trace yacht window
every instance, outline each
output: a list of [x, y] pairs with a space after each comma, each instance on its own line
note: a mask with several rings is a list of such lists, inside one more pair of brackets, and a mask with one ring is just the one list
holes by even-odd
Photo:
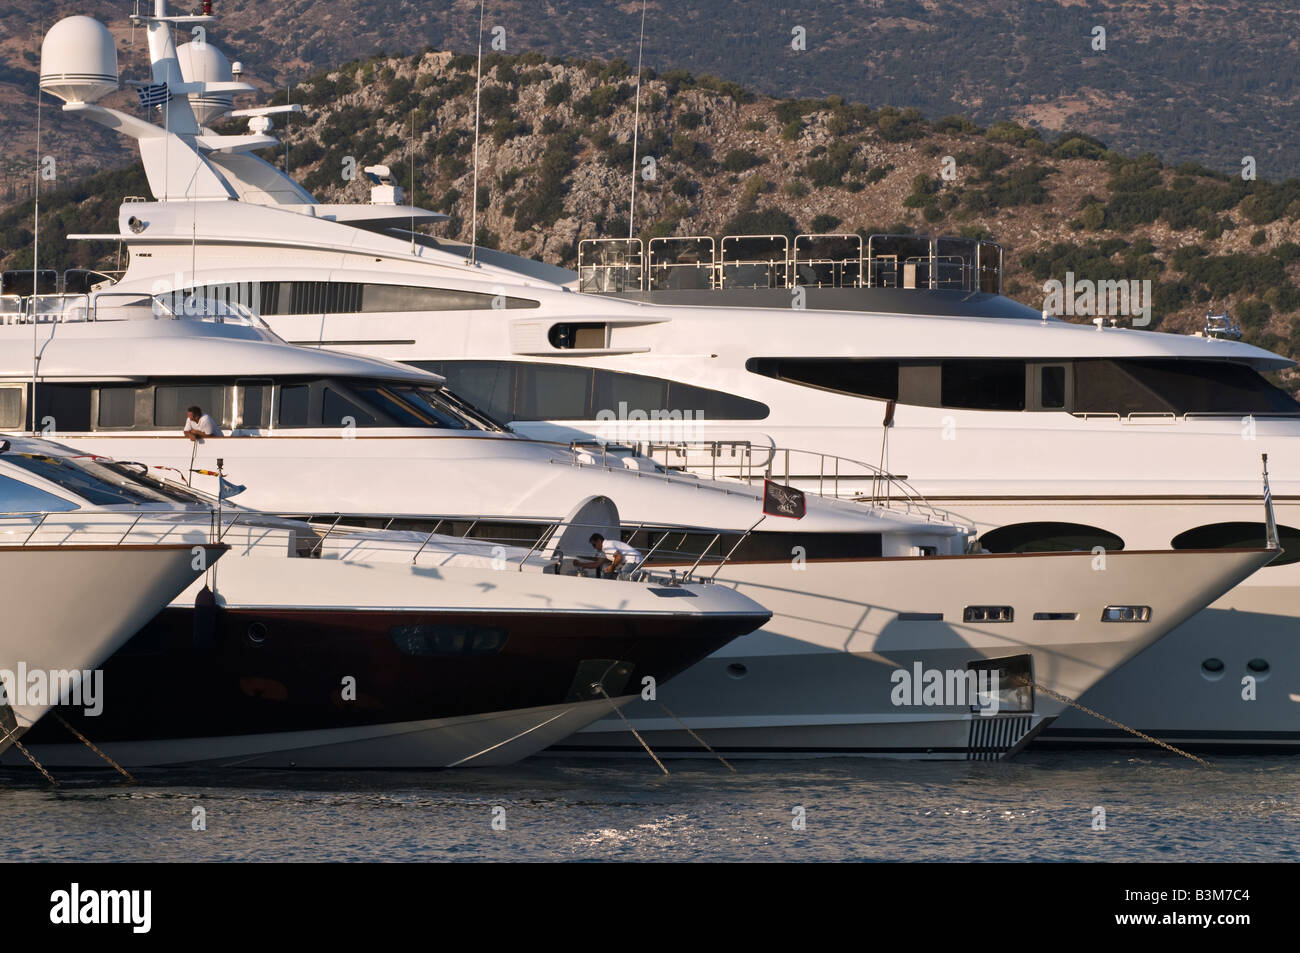
[[944, 407], [984, 410], [1022, 411], [1025, 404], [1025, 365], [1017, 361], [958, 360], [942, 362], [941, 381], [941, 402]]
[[439, 373], [446, 379], [447, 389], [462, 397], [494, 418], [501, 420], [515, 419], [514, 409], [515, 373], [514, 365], [503, 362], [462, 361], [439, 363], [422, 362], [416, 365]]
[[590, 409], [590, 400], [592, 385], [592, 370], [562, 365], [525, 364], [520, 366], [516, 406], [516, 418], [528, 420], [561, 419], [590, 419], [594, 416]]
[[304, 384], [282, 385], [279, 390], [278, 420], [277, 426], [284, 428], [304, 428], [309, 426], [310, 387]]
[[557, 324], [552, 326], [548, 334], [548, 339], [552, 346], [558, 349], [602, 349], [606, 347], [607, 325], [603, 323], [585, 323], [583, 324]]
[[633, 375], [598, 373], [594, 385], [593, 402], [594, 416], [608, 410], [618, 416], [634, 410], [639, 410], [648, 414], [652, 411], [669, 409], [672, 405], [669, 400], [669, 383], [661, 379]]
[[780, 380], [843, 394], [887, 400], [898, 399], [899, 365], [898, 361], [864, 359], [816, 358], [751, 358], [745, 366], [750, 372]]
[[394, 426], [405, 427], [428, 427], [436, 422], [431, 418], [426, 418], [415, 409], [403, 403], [387, 390], [371, 385], [356, 385], [353, 389], [374, 408], [391, 418]]
[[[0, 474], [0, 514], [28, 514], [50, 512], [66, 512], [79, 509], [78, 505], [48, 492], [7, 476]], [[4, 524], [0, 523], [0, 533]]]
[[1300, 403], [1245, 365], [1223, 362], [1176, 359], [1154, 360], [1122, 359], [1083, 359], [1075, 362], [1074, 411], [1078, 413], [1112, 413], [1124, 416], [1136, 413], [1158, 413], [1289, 414], [1300, 413]]
[[269, 381], [242, 381], [236, 381], [236, 405], [232, 429], [256, 430], [268, 428], [270, 424], [271, 397], [273, 392], [273, 384]]
[[449, 429], [474, 429], [464, 418], [449, 407], [430, 389], [411, 386], [394, 386], [388, 389], [423, 415], [428, 417], [442, 427]]
[[350, 421], [353, 427], [374, 427], [377, 422], [373, 414], [327, 386], [324, 391], [322, 406], [323, 422], [324, 427], [346, 427]]
[[226, 402], [226, 388], [220, 384], [201, 385], [160, 385], [155, 388], [154, 403], [154, 423], [155, 427], [178, 428], [183, 427], [188, 406], [199, 406], [205, 414], [210, 415], [224, 430], [229, 424]]
[[1071, 551], [1090, 551], [1097, 546], [1107, 551], [1119, 551], [1124, 549], [1124, 540], [1117, 535], [1092, 526], [1062, 522], [1027, 522], [1001, 527], [987, 532], [979, 539], [982, 547], [992, 553], [1050, 552]]
[[[1265, 525], [1261, 522], [1240, 521], [1209, 524], [1185, 531], [1172, 539], [1171, 546], [1175, 550], [1198, 549], [1234, 549], [1259, 548], [1265, 544]], [[1283, 552], [1268, 566], [1273, 567], [1300, 562], [1300, 529], [1280, 524], [1277, 528]]]
[[0, 388], [0, 430], [14, 430], [21, 429], [24, 424], [22, 407], [24, 390], [24, 386], [5, 386]]
[[97, 429], [128, 429], [134, 427], [136, 388], [129, 387], [99, 387], [98, 400]]
[[536, 300], [484, 293], [434, 288], [371, 283], [315, 281], [261, 283], [257, 297], [261, 315], [302, 314], [337, 314], [445, 311], [536, 308], [540, 305]]
[[443, 362], [416, 362], [417, 366], [445, 376], [448, 390], [465, 398], [497, 420], [592, 420], [602, 409], [618, 413], [624, 403], [629, 413], [633, 410], [699, 414], [708, 419], [731, 420], [763, 420], [771, 413], [766, 404], [720, 391], [692, 386], [649, 376], [563, 365], [484, 361], [451, 361]]
[[1043, 366], [1040, 372], [1040, 404], [1043, 409], [1063, 409], [1065, 405], [1065, 368], [1061, 366]]
[[62, 433], [91, 431], [91, 406], [92, 386], [84, 384], [40, 384], [36, 389], [36, 413], [35, 418], [38, 428], [44, 428], [48, 417], [52, 421], [54, 428]]

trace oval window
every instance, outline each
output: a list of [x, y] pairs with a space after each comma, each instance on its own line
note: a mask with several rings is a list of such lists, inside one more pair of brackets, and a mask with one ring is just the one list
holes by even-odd
[[1124, 550], [1124, 541], [1119, 536], [1098, 528], [1081, 524], [1058, 522], [1026, 522], [997, 528], [984, 534], [980, 539], [983, 548], [993, 553], [1052, 552], [1069, 551], [1089, 551], [1098, 546], [1110, 552]]
[[1247, 662], [1247, 668], [1252, 672], [1258, 674], [1266, 674], [1271, 669], [1268, 661], [1261, 658], [1253, 658]]
[[[1263, 523], [1241, 521], [1209, 524], [1188, 530], [1174, 537], [1170, 544], [1175, 550], [1198, 549], [1252, 549], [1262, 547], [1265, 539], [1265, 527]], [[1300, 529], [1279, 525], [1278, 533], [1283, 552], [1268, 566], [1273, 567], [1300, 561]]]
[[1208, 679], [1213, 681], [1222, 678], [1224, 673], [1225, 667], [1224, 662], [1220, 659], [1211, 657], [1205, 660], [1201, 664], [1202, 675]]

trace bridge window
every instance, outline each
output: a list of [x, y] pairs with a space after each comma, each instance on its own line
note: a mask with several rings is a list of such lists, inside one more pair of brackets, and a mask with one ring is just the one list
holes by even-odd
[[751, 372], [776, 379], [842, 394], [886, 400], [898, 399], [899, 362], [886, 360], [823, 358], [751, 358], [745, 366]]

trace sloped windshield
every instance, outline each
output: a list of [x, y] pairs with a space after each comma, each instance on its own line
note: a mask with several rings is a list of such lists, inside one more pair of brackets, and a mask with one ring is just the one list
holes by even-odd
[[200, 495], [190, 492], [182, 487], [166, 484], [147, 475], [147, 469], [143, 464], [116, 462], [101, 458], [56, 456], [12, 451], [4, 454], [5, 462], [48, 480], [96, 505], [135, 505], [164, 503], [208, 506], [208, 502]]

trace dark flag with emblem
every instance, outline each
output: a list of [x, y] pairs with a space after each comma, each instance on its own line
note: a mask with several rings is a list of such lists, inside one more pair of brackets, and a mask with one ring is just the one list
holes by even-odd
[[800, 490], [765, 479], [764, 483], [763, 514], [796, 519], [802, 519], [806, 510], [805, 494]]

